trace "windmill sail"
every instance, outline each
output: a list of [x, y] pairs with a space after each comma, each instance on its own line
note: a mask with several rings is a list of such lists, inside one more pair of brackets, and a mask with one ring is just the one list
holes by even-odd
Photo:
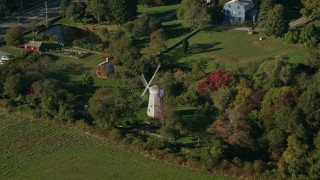
[[160, 86], [156, 85], [150, 87], [150, 85], [155, 77], [155, 76], [158, 71], [160, 67], [160, 63], [148, 84], [143, 74], [140, 77], [140, 79], [143, 83], [146, 88], [145, 89], [141, 96], [142, 98], [148, 89], [149, 91], [149, 98], [147, 114], [151, 117], [155, 117], [159, 116], [162, 108], [163, 89], [160, 88]]

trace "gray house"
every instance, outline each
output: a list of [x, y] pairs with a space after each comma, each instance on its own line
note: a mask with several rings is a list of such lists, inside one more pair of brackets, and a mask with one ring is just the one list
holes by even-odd
[[258, 10], [254, 9], [254, 4], [252, 0], [231, 0], [225, 4], [223, 8], [225, 12], [225, 21], [227, 21], [233, 23], [242, 23], [246, 20], [255, 22], [256, 18], [257, 11]]

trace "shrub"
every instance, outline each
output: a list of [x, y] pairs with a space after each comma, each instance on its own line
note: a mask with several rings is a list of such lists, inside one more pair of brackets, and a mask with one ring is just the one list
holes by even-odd
[[287, 32], [284, 37], [285, 42], [289, 44], [295, 44], [299, 42], [300, 35], [300, 31], [298, 30], [291, 30]]

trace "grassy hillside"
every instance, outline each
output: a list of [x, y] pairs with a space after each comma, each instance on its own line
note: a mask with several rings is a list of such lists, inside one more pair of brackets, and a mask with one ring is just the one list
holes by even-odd
[[[278, 56], [283, 56], [287, 57], [289, 62], [294, 63], [301, 63], [304, 56], [304, 50], [302, 46], [287, 44], [284, 43], [282, 39], [268, 37], [262, 41], [259, 40], [259, 34], [256, 34], [249, 36], [246, 31], [230, 30], [218, 31], [214, 29], [208, 29], [200, 32], [191, 38], [189, 40], [189, 50], [187, 55], [184, 54], [181, 46], [164, 55], [163, 60], [174, 64], [177, 66], [184, 68], [191, 68], [196, 59], [203, 59], [208, 61], [208, 72], [214, 70], [213, 63], [223, 64], [227, 69], [233, 69], [240, 66], [244, 66], [246, 63], [259, 61]], [[168, 41], [169, 45], [170, 45], [177, 41], [183, 37], [174, 37]], [[176, 28], [181, 27], [179, 30], [185, 37], [187, 30], [183, 31], [181, 25], [175, 24]], [[165, 25], [171, 26], [173, 25], [167, 24]], [[166, 30], [170, 32], [172, 29]]]
[[0, 179], [59, 179], [62, 177], [65, 179], [223, 179], [223, 178], [204, 173], [197, 172], [181, 168], [174, 167], [154, 161], [148, 159], [129, 152], [125, 152], [115, 148], [108, 146], [104, 143], [68, 128], [61, 128], [51, 124], [25, 118], [15, 115], [0, 111]]

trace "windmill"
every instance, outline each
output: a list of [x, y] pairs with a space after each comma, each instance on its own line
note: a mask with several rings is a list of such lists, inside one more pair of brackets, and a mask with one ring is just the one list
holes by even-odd
[[154, 85], [150, 87], [150, 85], [155, 76], [158, 71], [160, 67], [160, 64], [159, 64], [154, 74], [148, 84], [147, 82], [143, 74], [142, 74], [140, 78], [146, 88], [145, 89], [141, 96], [142, 99], [148, 89], [149, 91], [149, 99], [147, 112], [148, 116], [153, 117], [157, 117], [160, 115], [162, 107], [163, 93], [164, 93], [163, 89], [159, 86], [158, 85]]

